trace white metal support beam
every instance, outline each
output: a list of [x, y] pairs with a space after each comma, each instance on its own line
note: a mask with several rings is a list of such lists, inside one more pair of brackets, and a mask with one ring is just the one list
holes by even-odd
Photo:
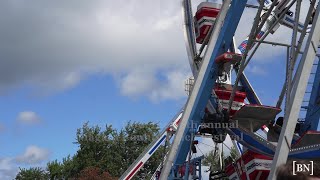
[[[185, 129], [186, 129], [189, 122], [188, 122], [192, 109], [193, 111], [193, 106], [195, 103], [196, 97], [200, 88], [201, 83], [202, 81], [198, 81], [196, 80], [191, 94], [189, 97], [185, 111], [180, 122], [179, 128], [178, 129], [176, 133], [168, 155], [161, 173], [160, 180], [167, 180], [168, 177], [171, 171], [172, 165], [174, 164], [175, 158], [178, 152], [178, 150], [181, 140], [185, 139], [184, 134]], [[227, 9], [228, 9], [231, 2], [231, 0], [226, 0], [222, 6], [220, 15], [217, 19], [216, 24], [216, 29], [217, 30], [213, 31], [212, 37], [209, 42], [209, 46], [210, 46], [210, 42], [213, 42], [211, 46], [213, 46], [217, 40], [222, 26], [227, 13]], [[201, 68], [204, 69], [203, 70], [199, 72], [197, 79], [201, 79], [202, 80], [204, 77], [205, 68]], [[210, 59], [207, 59], [207, 61], [203, 63], [202, 67], [204, 66], [204, 63], [209, 64]], [[213, 47], [209, 49], [213, 51]]]
[[304, 95], [312, 68], [313, 63], [316, 55], [316, 51], [319, 44], [320, 36], [320, 23], [319, 14], [320, 8], [318, 3], [316, 12], [314, 16], [313, 25], [307, 41], [305, 49], [296, 72], [296, 76], [298, 77], [296, 82], [292, 88], [291, 98], [287, 113], [286, 113], [279, 140], [275, 155], [273, 161], [272, 168], [268, 178], [270, 180], [276, 179], [276, 170], [281, 164], [285, 164], [287, 162], [288, 154], [289, 153], [294, 131], [296, 125]]
[[211, 95], [217, 76], [217, 66], [214, 61], [217, 56], [227, 51], [227, 50], [231, 44], [232, 39], [246, 4], [247, 0], [237, 1], [239, 0], [224, 0], [223, 4], [218, 17], [215, 23], [215, 29], [214, 29], [202, 62], [201, 68], [197, 77], [191, 94], [188, 100], [186, 108], [173, 142], [160, 177], [161, 180], [167, 180], [170, 173], [172, 165], [178, 165], [185, 162], [189, 150], [189, 146], [191, 142], [190, 135], [194, 129], [192, 128], [194, 124], [200, 123], [206, 105], [212, 94]]

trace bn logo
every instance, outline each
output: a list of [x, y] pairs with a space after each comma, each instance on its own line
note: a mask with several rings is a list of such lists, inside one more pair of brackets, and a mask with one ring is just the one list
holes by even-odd
[[311, 162], [308, 164], [297, 163], [296, 161], [293, 161], [293, 175], [295, 175], [300, 172], [309, 172], [311, 176], [312, 174], [313, 176], [313, 161], [309, 161]]

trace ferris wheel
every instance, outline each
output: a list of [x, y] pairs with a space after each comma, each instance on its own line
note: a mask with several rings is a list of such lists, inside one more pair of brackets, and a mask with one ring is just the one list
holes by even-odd
[[[193, 76], [188, 82], [189, 98], [185, 105], [168, 124], [158, 138], [154, 140], [119, 179], [131, 179], [159, 147], [164, 143], [167, 150], [162, 161], [152, 178], [156, 179], [201, 179], [201, 161], [203, 156], [195, 157], [191, 155], [196, 154], [198, 141], [195, 137], [210, 137], [215, 145], [223, 145], [227, 136], [231, 137], [232, 141], [238, 152], [240, 158], [223, 161], [221, 149], [213, 152], [220, 153], [221, 168], [210, 175], [210, 179], [225, 177], [232, 179], [275, 179], [276, 168], [282, 164], [286, 163], [288, 159], [320, 160], [320, 66], [318, 66], [320, 32], [319, 5], [317, 0], [311, 0], [307, 7], [302, 7], [302, 0], [272, 0], [258, 1], [258, 5], [249, 5], [246, 0], [206, 1], [196, 4], [197, 8], [193, 14], [191, 0], [182, 0], [185, 41], [188, 58]], [[244, 72], [261, 44], [267, 44], [285, 47], [287, 53], [285, 75], [285, 80], [276, 105], [262, 103]], [[234, 36], [236, 31], [240, 26], [239, 22], [245, 8], [256, 8], [257, 10], [251, 30], [245, 40], [237, 46]], [[280, 25], [292, 29], [291, 45], [281, 42], [273, 42], [264, 40], [268, 35], [276, 33]], [[302, 22], [299, 22], [301, 8], [309, 9]], [[232, 70], [236, 75], [235, 80], [231, 79]], [[264, 132], [262, 136], [257, 131]], [[279, 81], [276, 76], [274, 81]], [[278, 113], [283, 112], [283, 117]]]

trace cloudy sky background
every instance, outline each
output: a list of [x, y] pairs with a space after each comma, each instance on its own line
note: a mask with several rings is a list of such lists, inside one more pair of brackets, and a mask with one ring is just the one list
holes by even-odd
[[[185, 102], [184, 81], [191, 75], [185, 50], [180, 5], [180, 1], [164, 0], [101, 0], [89, 1], [81, 0], [55, 1], [33, 0], [29, 1], [17, 0], [2, 0], [0, 4], [0, 104], [1, 111], [0, 116], [0, 179], [9, 179], [15, 175], [19, 167], [44, 166], [47, 161], [56, 159], [60, 160], [70, 154], [74, 154], [77, 148], [74, 144], [76, 130], [86, 121], [103, 126], [108, 123], [119, 129], [129, 120], [145, 122], [150, 121], [158, 122], [162, 127], [172, 117]], [[269, 105], [275, 104], [284, 79], [285, 55], [285, 48], [262, 45], [246, 72], [263, 102]], [[236, 35], [238, 45], [246, 37], [250, 30], [255, 13], [255, 9], [246, 9]], [[267, 39], [289, 44], [291, 30], [281, 26], [276, 34]], [[308, 3], [304, 1], [303, 16]], [[256, 4], [254, 0], [248, 3]]]

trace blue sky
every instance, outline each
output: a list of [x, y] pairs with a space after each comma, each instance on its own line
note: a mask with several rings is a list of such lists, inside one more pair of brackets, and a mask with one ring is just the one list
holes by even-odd
[[[17, 0], [0, 1], [0, 40], [0, 110], [0, 180], [14, 176], [18, 167], [43, 166], [50, 160], [60, 159], [76, 152], [77, 148], [74, 144], [76, 129], [81, 127], [83, 123], [88, 121], [93, 125], [111, 124], [120, 129], [128, 120], [143, 122], [151, 121], [159, 122], [162, 127], [172, 118], [185, 102], [187, 97], [184, 91], [184, 82], [191, 74], [189, 67], [184, 44], [180, 3], [169, 0], [160, 0], [79, 1], [75, 0], [65, 1], [49, 1], [35, 0], [26, 2]], [[284, 48], [262, 45], [246, 70], [247, 75], [263, 103], [270, 105], [275, 104], [284, 80], [285, 64]], [[238, 45], [246, 37], [250, 30], [255, 11], [251, 9], [246, 9], [236, 34]], [[267, 39], [285, 43], [290, 42], [290, 30], [281, 26], [276, 34]]]
[[[76, 129], [82, 126], [83, 123], [88, 121], [93, 125], [99, 125], [104, 128], [105, 124], [110, 124], [117, 128], [122, 128], [126, 122], [130, 121], [149, 122], [149, 121], [156, 122], [163, 126], [176, 112], [183, 104], [185, 100], [173, 101], [169, 100], [165, 102], [161, 102], [155, 103], [144, 97], [138, 98], [132, 98], [121, 95], [113, 79], [108, 76], [93, 76], [82, 82], [77, 87], [61, 93], [44, 97], [31, 97], [25, 92], [18, 90], [13, 94], [1, 97], [1, 102], [0, 107], [7, 110], [1, 113], [2, 119], [1, 123], [4, 127], [1, 137], [0, 142], [3, 145], [1, 149], [1, 158], [19, 156], [24, 153], [25, 149], [32, 145], [39, 147], [44, 152], [48, 152], [44, 158], [34, 163], [16, 163], [22, 166], [28, 166], [43, 165], [46, 161], [56, 159], [60, 160], [70, 154], [74, 154], [78, 147], [72, 143], [75, 139]], [[34, 111], [39, 119], [39, 122], [21, 122], [18, 114], [24, 111]], [[28, 121], [27, 117], [23, 120]], [[32, 157], [26, 156], [32, 159]]]

